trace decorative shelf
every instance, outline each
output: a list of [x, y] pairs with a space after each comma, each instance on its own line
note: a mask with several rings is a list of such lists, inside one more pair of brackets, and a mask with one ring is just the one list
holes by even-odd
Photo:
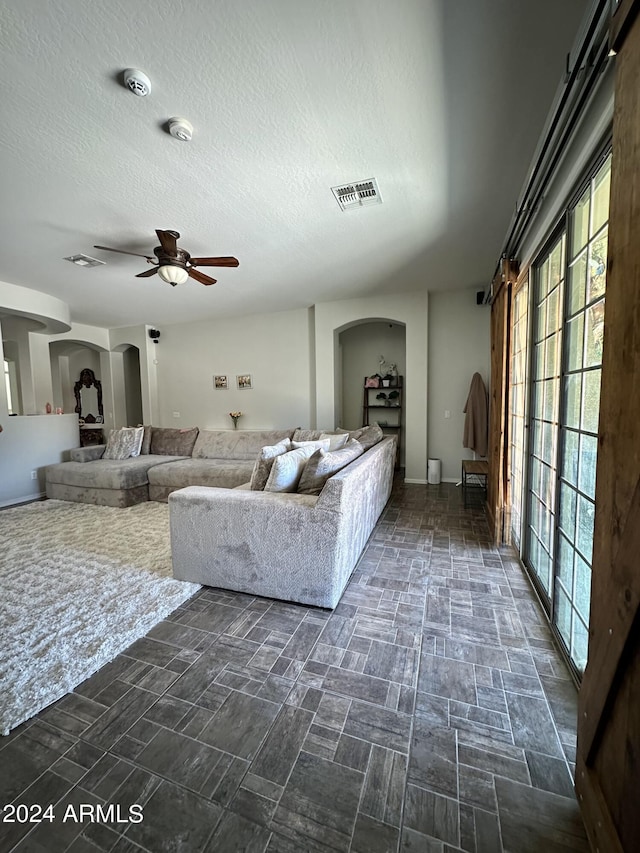
[[[400, 465], [401, 454], [400, 449], [403, 427], [403, 376], [398, 376], [396, 381], [392, 385], [373, 388], [367, 386], [367, 377], [365, 377], [364, 384], [363, 407], [363, 425], [370, 425], [370, 412], [375, 411], [374, 421], [379, 413], [383, 411], [393, 413], [392, 418], [396, 423], [384, 423], [378, 422], [383, 432], [392, 433], [397, 433], [397, 451], [396, 466]], [[391, 404], [385, 404], [389, 393], [394, 393]], [[376, 396], [381, 393], [386, 396], [377, 401]]]

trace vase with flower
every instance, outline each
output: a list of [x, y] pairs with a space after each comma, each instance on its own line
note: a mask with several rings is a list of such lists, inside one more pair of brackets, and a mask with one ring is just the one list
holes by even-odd
[[239, 418], [244, 414], [240, 411], [236, 411], [238, 412], [230, 412], [229, 415], [231, 418], [233, 422], [233, 428], [236, 429], [237, 427], [238, 422]]

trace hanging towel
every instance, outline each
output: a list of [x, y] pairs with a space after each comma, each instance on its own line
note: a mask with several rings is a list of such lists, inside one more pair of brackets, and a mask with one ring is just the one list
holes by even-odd
[[471, 449], [481, 456], [487, 456], [488, 432], [488, 399], [486, 387], [480, 374], [476, 372], [472, 378], [469, 394], [464, 408], [465, 420], [463, 438], [463, 447]]

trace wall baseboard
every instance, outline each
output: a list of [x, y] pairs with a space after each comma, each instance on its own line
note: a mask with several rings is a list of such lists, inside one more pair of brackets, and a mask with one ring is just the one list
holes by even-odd
[[0, 502], [0, 508], [10, 507], [41, 500], [46, 496], [46, 492], [39, 492], [34, 494], [26, 496], [17, 497]]

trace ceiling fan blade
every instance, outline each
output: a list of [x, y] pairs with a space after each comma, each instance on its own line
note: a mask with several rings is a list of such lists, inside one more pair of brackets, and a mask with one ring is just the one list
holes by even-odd
[[152, 257], [145, 255], [128, 251], [102, 246], [94, 245], [94, 248], [133, 256], [145, 258], [150, 261], [156, 260]]
[[141, 273], [136, 275], [135, 277], [149, 277], [157, 273], [158, 271], [158, 266], [157, 266], [152, 267], [152, 268]]
[[239, 267], [239, 261], [234, 257], [226, 257], [205, 257], [191, 258], [190, 263], [195, 266], [209, 266], [232, 267]]
[[205, 285], [212, 285], [216, 283], [216, 279], [214, 279], [192, 268], [188, 268], [188, 275], [193, 278], [197, 281]]
[[165, 230], [156, 230], [156, 233], [160, 242], [163, 251], [168, 255], [176, 258], [178, 253], [177, 250], [177, 232]]

